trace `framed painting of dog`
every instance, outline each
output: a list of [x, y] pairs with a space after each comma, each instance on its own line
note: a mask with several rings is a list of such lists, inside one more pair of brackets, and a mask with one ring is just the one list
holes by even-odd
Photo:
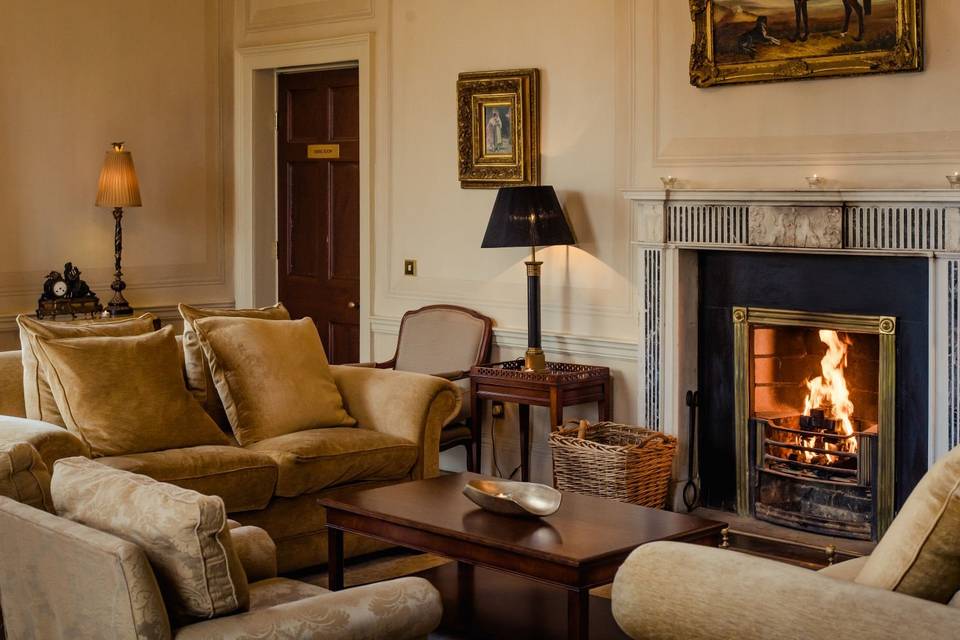
[[691, 48], [690, 81], [697, 87], [742, 83], [778, 81], [824, 77], [923, 70], [922, 0], [689, 0], [691, 17], [695, 24], [695, 38]]

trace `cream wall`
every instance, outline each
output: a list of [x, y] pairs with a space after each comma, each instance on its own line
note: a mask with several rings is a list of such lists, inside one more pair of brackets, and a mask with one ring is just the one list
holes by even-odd
[[[610, 365], [617, 378], [616, 418], [636, 421], [636, 377], [637, 303], [629, 285], [636, 263], [628, 246], [629, 227], [620, 189], [659, 187], [659, 175], [676, 175], [684, 187], [804, 187], [803, 176], [817, 172], [833, 187], [945, 187], [944, 175], [960, 168], [960, 128], [952, 124], [960, 86], [954, 79], [959, 55], [950, 26], [960, 23], [960, 6], [948, 0], [927, 0], [927, 69], [924, 73], [706, 89], [690, 87], [687, 68], [692, 29], [687, 2], [666, 0], [519, 0], [500, 13], [492, 12], [490, 3], [468, 0], [237, 0], [234, 14], [237, 46], [252, 47], [372, 33], [374, 45], [374, 222], [371, 243], [374, 278], [371, 323], [374, 355], [382, 359], [393, 353], [398, 317], [408, 308], [438, 302], [466, 304], [494, 317], [498, 324], [495, 357], [516, 357], [522, 353], [525, 323], [524, 250], [478, 248], [496, 192], [459, 189], [456, 173], [454, 86], [458, 72], [533, 66], [541, 69], [543, 183], [555, 185], [581, 242], [574, 248], [552, 248], [544, 252], [544, 347], [555, 358]], [[544, 412], [535, 411], [535, 479], [550, 480]], [[512, 468], [516, 459], [515, 417], [510, 415], [496, 430], [502, 468]], [[418, 260], [418, 278], [408, 278], [400, 272], [405, 257]], [[594, 417], [593, 409], [583, 407], [568, 415]]]
[[[554, 184], [578, 235], [578, 247], [549, 249], [539, 254], [544, 261], [543, 318], [546, 351], [552, 358], [609, 365], [617, 378], [616, 417], [632, 421], [635, 413], [637, 310], [629, 282], [633, 265], [628, 243], [627, 209], [616, 188], [627, 183], [628, 140], [617, 132], [626, 130], [626, 80], [618, 48], [623, 45], [625, 5], [611, 0], [534, 0], [512, 3], [504, 17], [491, 20], [489, 3], [439, 0], [365, 1], [238, 0], [234, 15], [238, 47], [253, 47], [323, 39], [364, 32], [374, 34], [374, 216], [371, 243], [374, 279], [371, 321], [374, 357], [385, 359], [394, 351], [399, 316], [407, 309], [440, 302], [468, 305], [495, 318], [497, 329], [495, 358], [522, 356], [526, 327], [525, 249], [479, 249], [496, 190], [461, 190], [457, 179], [455, 87], [458, 72], [533, 66], [541, 70], [543, 184]], [[547, 412], [534, 409], [535, 479], [550, 480], [550, 455], [546, 446]], [[501, 468], [514, 468], [518, 454], [513, 410], [496, 431]], [[402, 276], [403, 259], [417, 259], [418, 275], [414, 278]], [[597, 418], [593, 406], [569, 409], [568, 416]], [[445, 467], [460, 465], [460, 451], [445, 456]], [[490, 461], [488, 426], [485, 458]]]
[[58, 0], [0, 0], [0, 77], [5, 82], [0, 99], [0, 121], [5, 123], [0, 142], [0, 348], [16, 347], [13, 315], [34, 310], [45, 274], [72, 260], [104, 304], [109, 300], [113, 268], [113, 220], [109, 210], [93, 206], [100, 166], [111, 141], [124, 140], [133, 155], [140, 179], [143, 207], [127, 209], [124, 218], [124, 268], [128, 299], [136, 309], [150, 308], [165, 317], [176, 315], [176, 302], [232, 304], [233, 289], [230, 265], [232, 220], [224, 199], [223, 159], [230, 157], [221, 135], [221, 111], [230, 100], [229, 85], [222, 82], [221, 54], [232, 48], [231, 32], [222, 33], [221, 4], [213, 0], [86, 0], [77, 3]]
[[960, 22], [960, 4], [954, 0], [925, 0], [925, 72], [696, 89], [688, 84], [688, 63], [692, 24], [686, 2], [637, 0], [633, 24], [635, 95], [637, 133], [632, 155], [631, 183], [639, 187], [659, 187], [658, 176], [677, 175], [681, 187], [700, 188], [806, 188], [803, 177], [815, 173], [827, 178], [827, 188], [946, 188], [945, 174], [960, 170], [960, 130], [954, 105], [960, 100], [960, 83], [957, 78], [960, 48], [955, 31]]
[[[802, 176], [817, 172], [837, 187], [944, 187], [943, 175], [960, 169], [960, 128], [953, 124], [960, 88], [955, 75], [960, 56], [951, 28], [960, 22], [960, 4], [949, 0], [927, 0], [925, 73], [702, 89], [689, 86], [687, 69], [691, 27], [687, 3], [674, 0], [516, 0], [499, 13], [480, 0], [89, 0], [82, 3], [0, 0], [0, 66], [6, 87], [0, 99], [0, 115], [7, 124], [0, 146], [0, 347], [10, 346], [13, 313], [33, 310], [44, 274], [72, 259], [104, 299], [110, 290], [112, 225], [109, 212], [92, 206], [97, 171], [108, 142], [121, 137], [135, 154], [145, 204], [125, 217], [125, 264], [131, 303], [170, 315], [175, 301], [230, 305], [233, 299], [233, 69], [235, 48], [312, 41], [362, 33], [371, 34], [373, 192], [371, 341], [373, 354], [382, 359], [393, 351], [398, 318], [408, 308], [441, 301], [470, 305], [496, 318], [498, 358], [521, 355], [525, 327], [524, 250], [478, 248], [496, 192], [460, 190], [456, 174], [455, 83], [458, 72], [533, 66], [541, 69], [543, 183], [555, 185], [580, 241], [577, 247], [544, 251], [544, 347], [557, 359], [608, 364], [616, 371], [616, 418], [636, 421], [637, 304], [629, 284], [634, 267], [622, 187], [657, 187], [659, 175], [673, 174], [689, 187], [803, 187]], [[549, 479], [545, 416], [536, 410], [536, 478]], [[510, 416], [497, 430], [502, 467], [512, 467], [516, 452], [515, 425]], [[418, 278], [401, 276], [403, 258], [418, 260]], [[593, 409], [579, 408], [569, 414], [593, 417]]]

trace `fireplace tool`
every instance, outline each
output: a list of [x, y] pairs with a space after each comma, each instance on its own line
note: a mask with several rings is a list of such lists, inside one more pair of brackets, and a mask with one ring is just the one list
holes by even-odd
[[688, 479], [683, 489], [682, 496], [685, 505], [688, 512], [691, 512], [697, 504], [699, 497], [699, 487], [695, 481], [694, 470], [697, 437], [696, 433], [697, 411], [699, 400], [699, 395], [698, 391], [692, 391], [688, 390], [686, 394], [686, 404], [689, 409], [688, 459]]

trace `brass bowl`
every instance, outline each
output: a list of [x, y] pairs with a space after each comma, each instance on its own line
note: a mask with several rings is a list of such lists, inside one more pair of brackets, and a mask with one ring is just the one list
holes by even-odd
[[464, 486], [463, 494], [483, 509], [506, 515], [542, 517], [551, 515], [557, 512], [562, 500], [562, 494], [554, 488], [541, 484], [501, 480], [471, 480]]

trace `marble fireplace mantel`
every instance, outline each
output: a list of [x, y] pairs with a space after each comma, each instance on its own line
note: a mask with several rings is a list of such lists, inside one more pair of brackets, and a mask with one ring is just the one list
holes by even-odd
[[[697, 388], [697, 252], [702, 250], [800, 252], [804, 253], [925, 257], [930, 261], [929, 459], [930, 463], [960, 443], [960, 212], [960, 191], [956, 190], [643, 190], [627, 190], [622, 193], [630, 203], [631, 237], [636, 267], [635, 280], [640, 312], [638, 415], [646, 424], [677, 436], [681, 444], [680, 460], [686, 460], [687, 409], [684, 399], [687, 390]], [[677, 478], [684, 481], [685, 469]]]

